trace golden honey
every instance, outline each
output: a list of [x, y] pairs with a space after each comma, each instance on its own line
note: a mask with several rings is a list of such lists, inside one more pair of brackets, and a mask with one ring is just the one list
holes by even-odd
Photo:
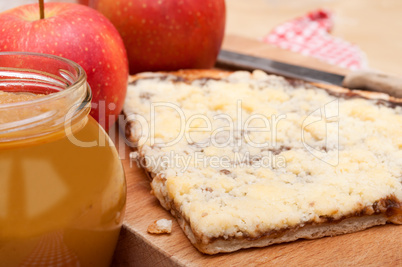
[[[116, 150], [106, 133], [89, 114], [88, 91], [84, 83], [81, 90], [83, 94], [67, 93], [58, 98], [56, 93], [41, 97], [4, 93], [0, 94], [0, 266], [108, 266], [111, 261], [122, 223], [124, 213], [126, 188], [123, 169]], [[65, 90], [78, 84], [74, 83]], [[0, 71], [2, 62], [0, 53]]]

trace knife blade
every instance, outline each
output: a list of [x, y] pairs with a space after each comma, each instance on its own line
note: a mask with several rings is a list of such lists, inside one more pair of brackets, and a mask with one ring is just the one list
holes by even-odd
[[225, 50], [221, 50], [218, 56], [217, 62], [221, 65], [234, 67], [236, 68], [249, 70], [258, 69], [262, 70], [266, 72], [291, 78], [300, 79], [305, 80], [311, 82], [325, 82], [327, 83], [341, 86], [343, 81], [345, 77], [341, 75], [326, 72], [305, 67], [298, 66], [285, 63], [265, 58], [262, 58]]
[[339, 86], [347, 87], [351, 89], [360, 89], [376, 91], [386, 93], [393, 96], [402, 98], [402, 78], [370, 71], [352, 71], [345, 76], [305, 67], [299, 66], [264, 58], [248, 55], [226, 50], [221, 50], [218, 56], [216, 66], [225, 68], [251, 70], [258, 69], [265, 71], [269, 73], [284, 76], [290, 78], [300, 79], [310, 82], [317, 82], [331, 84]]

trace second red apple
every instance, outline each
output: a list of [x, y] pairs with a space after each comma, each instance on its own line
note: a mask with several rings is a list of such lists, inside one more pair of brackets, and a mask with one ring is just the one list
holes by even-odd
[[226, 10], [224, 0], [146, 0], [91, 0], [90, 5], [105, 15], [115, 25], [123, 39], [128, 54], [130, 73], [132, 74], [144, 71], [174, 70], [186, 68], [211, 68], [215, 62], [221, 46], [224, 33]]

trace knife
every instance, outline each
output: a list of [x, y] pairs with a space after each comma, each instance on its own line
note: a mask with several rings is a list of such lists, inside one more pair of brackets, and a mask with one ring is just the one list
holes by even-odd
[[226, 50], [221, 50], [217, 59], [217, 67], [232, 68], [250, 70], [259, 69], [270, 73], [292, 78], [313, 82], [327, 83], [352, 89], [361, 89], [382, 92], [398, 98], [402, 98], [402, 78], [372, 71], [351, 71], [345, 76], [300, 66], [293, 65], [273, 60], [248, 55]]

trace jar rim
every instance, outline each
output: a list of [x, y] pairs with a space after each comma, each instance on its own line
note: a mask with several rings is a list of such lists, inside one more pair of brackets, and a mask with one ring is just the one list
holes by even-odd
[[[92, 93], [84, 69], [78, 64], [68, 59], [53, 55], [29, 52], [0, 52], [0, 77], [5, 78], [0, 80], [6, 87], [4, 92], [28, 92], [36, 94], [43, 92], [44, 96], [29, 100], [0, 104], [0, 144], [8, 143], [8, 145], [33, 142], [39, 138], [45, 139], [50, 134], [63, 136], [70, 132], [76, 131], [85, 125], [91, 107]], [[8, 114], [17, 114], [9, 117]]]
[[[16, 102], [10, 103], [0, 104], [0, 109], [11, 108], [17, 107], [25, 105], [32, 105], [39, 104], [59, 98], [63, 97], [75, 90], [75, 88], [79, 88], [86, 82], [87, 78], [86, 72], [84, 70], [80, 65], [73, 61], [59, 56], [48, 54], [33, 52], [10, 51], [8, 52], [0, 52], [0, 57], [4, 55], [5, 56], [32, 56], [45, 58], [62, 61], [67, 64], [74, 68], [77, 72], [77, 77], [75, 81], [64, 89], [57, 92], [45, 95], [42, 97], [30, 100]], [[92, 95], [86, 98], [92, 99]], [[91, 95], [91, 90], [89, 90], [89, 91]]]

